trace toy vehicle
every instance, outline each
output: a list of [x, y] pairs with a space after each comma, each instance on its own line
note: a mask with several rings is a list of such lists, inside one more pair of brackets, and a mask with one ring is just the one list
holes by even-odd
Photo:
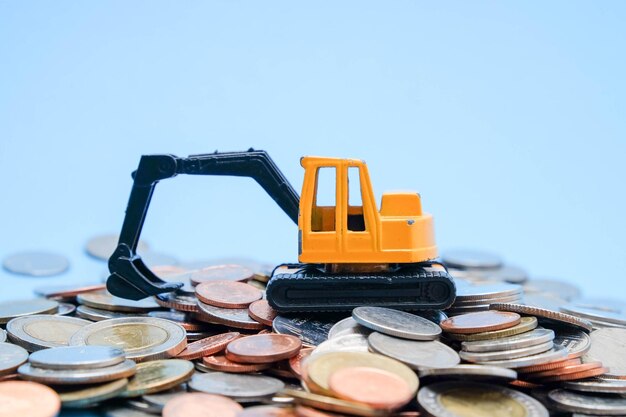
[[[279, 312], [328, 311], [346, 311], [361, 305], [374, 305], [402, 309], [445, 309], [453, 303], [455, 296], [455, 285], [444, 266], [435, 261], [437, 257], [432, 216], [422, 212], [420, 196], [416, 193], [387, 193], [382, 196], [381, 210], [377, 210], [367, 168], [363, 161], [354, 159], [303, 157], [300, 162], [305, 171], [301, 198], [265, 151], [250, 151], [194, 155], [184, 158], [168, 155], [143, 155], [133, 176], [134, 181], [117, 249], [109, 259], [110, 276], [107, 281], [107, 288], [113, 295], [136, 300], [161, 293], [175, 291], [184, 284], [164, 282], [144, 264], [136, 249], [152, 194], [158, 181], [181, 174], [246, 176], [255, 179], [283, 210], [298, 226], [298, 264], [283, 264], [275, 268], [266, 290], [267, 301]], [[319, 178], [324, 175], [334, 177], [334, 203], [323, 205]], [[360, 203], [352, 204], [356, 194], [360, 194]]]

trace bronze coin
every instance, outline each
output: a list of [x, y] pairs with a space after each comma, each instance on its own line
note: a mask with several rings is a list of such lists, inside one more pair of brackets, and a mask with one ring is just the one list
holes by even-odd
[[0, 376], [0, 382], [16, 380], [19, 379], [19, 374], [10, 374], [6, 375]]
[[248, 308], [248, 313], [251, 318], [261, 323], [271, 327], [274, 319], [278, 314], [269, 304], [267, 300], [258, 300], [250, 304]]
[[440, 325], [444, 331], [452, 333], [470, 334], [504, 329], [512, 327], [520, 323], [521, 319], [520, 315], [512, 312], [492, 311], [482, 311], [480, 312], [469, 313], [452, 317], [443, 321]]
[[162, 412], [162, 417], [236, 417], [244, 408], [233, 400], [223, 396], [204, 393], [184, 393], [176, 396], [169, 400], [165, 405]]
[[314, 348], [302, 348], [298, 353], [298, 354], [289, 359], [289, 365], [292, 372], [297, 376], [302, 379], [302, 364], [305, 359], [313, 352]]
[[570, 374], [575, 373], [587, 371], [592, 369], [601, 368], [603, 364], [600, 362], [593, 362], [589, 363], [579, 364], [574, 365], [566, 366], [555, 369], [526, 374], [524, 378], [541, 378], [553, 376]]
[[193, 295], [188, 295], [173, 293], [167, 293], [163, 294], [160, 294], [154, 297], [155, 301], [159, 306], [172, 309], [179, 311], [196, 313], [200, 311], [197, 304], [197, 298]]
[[228, 344], [225, 355], [231, 361], [243, 363], [270, 363], [290, 358], [296, 355], [301, 348], [302, 344], [301, 340], [295, 336], [279, 334], [263, 334], [244, 337], [236, 340]]
[[238, 309], [236, 308], [247, 308], [253, 302], [261, 299], [263, 295], [262, 291], [248, 284], [240, 282], [222, 281], [200, 283], [196, 288], [196, 295], [198, 299], [206, 304], [218, 307]]
[[204, 282], [221, 281], [245, 281], [254, 277], [254, 272], [248, 268], [240, 265], [230, 264], [224, 265], [216, 265], [203, 268], [192, 273], [190, 277], [191, 282], [194, 286]]
[[233, 373], [247, 373], [256, 372], [270, 368], [271, 364], [242, 364], [231, 361], [222, 355], [216, 355], [212, 356], [203, 357], [202, 362], [206, 367], [212, 370]]
[[59, 413], [61, 406], [61, 401], [59, 396], [55, 391], [48, 387], [39, 383], [24, 381], [9, 381], [0, 383], [0, 417], [13, 417], [17, 416], [30, 417], [54, 417]]
[[521, 380], [515, 380], [508, 383], [511, 385], [517, 388], [528, 389], [533, 389], [541, 387], [541, 385], [539, 384]]
[[519, 368], [516, 369], [517, 372], [521, 374], [525, 374], [544, 371], [561, 368], [568, 366], [577, 365], [581, 363], [581, 361], [579, 358], [571, 359], [565, 359], [560, 360], [537, 365], [533, 365]]
[[596, 368], [585, 371], [573, 373], [562, 375], [558, 375], [546, 378], [540, 381], [546, 383], [552, 382], [569, 381], [584, 379], [593, 377], [601, 375], [610, 371], [608, 368], [600, 367], [601, 368]]
[[350, 401], [361, 403], [377, 409], [390, 410], [396, 409], [408, 403], [412, 399], [413, 394], [407, 382], [395, 374], [381, 369], [364, 367], [346, 367], [333, 372], [330, 376], [328, 381], [330, 389], [336, 397]]
[[208, 356], [219, 352], [226, 348], [229, 343], [239, 337], [241, 333], [235, 332], [230, 332], [228, 333], [220, 334], [208, 337], [189, 344], [187, 346], [183, 351], [176, 356], [178, 359], [194, 360], [204, 356]]
[[102, 283], [95, 283], [93, 284], [73, 285], [42, 287], [36, 288], [34, 291], [36, 295], [47, 298], [57, 298], [66, 299], [76, 297], [76, 296], [85, 292], [96, 291], [101, 291], [106, 289], [106, 284]]

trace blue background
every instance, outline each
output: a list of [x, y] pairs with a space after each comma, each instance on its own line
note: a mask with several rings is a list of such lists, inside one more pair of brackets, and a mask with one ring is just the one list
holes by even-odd
[[[466, 247], [491, 249], [538, 275], [565, 278], [581, 286], [588, 295], [621, 295], [624, 291], [626, 213], [624, 191], [626, 146], [624, 117], [626, 86], [626, 2], [551, 1], [507, 2], [247, 2], [231, 1], [0, 2], [0, 257], [24, 249], [55, 250], [72, 258], [71, 272], [59, 277], [32, 279], [0, 272], [0, 299], [27, 297], [35, 285], [100, 280], [105, 265], [84, 255], [83, 245], [90, 236], [120, 229], [131, 184], [130, 174], [141, 154], [165, 152], [182, 155], [220, 150], [266, 149], [298, 190], [303, 179], [298, 157], [306, 154], [363, 158], [368, 162], [376, 195], [391, 189], [413, 189], [422, 193], [424, 208], [435, 214], [437, 238], [441, 248]], [[189, 260], [228, 255], [249, 255], [273, 263], [296, 260], [297, 229], [254, 182], [244, 179], [179, 177], [159, 184], [143, 235], [155, 249]]]

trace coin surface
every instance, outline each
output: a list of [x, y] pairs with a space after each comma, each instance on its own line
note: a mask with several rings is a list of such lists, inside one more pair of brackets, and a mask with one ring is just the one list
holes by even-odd
[[626, 394], [626, 381], [620, 380], [607, 380], [596, 378], [593, 378], [585, 380], [564, 382], [563, 386], [564, 388], [575, 391], [590, 392], [613, 394]]
[[203, 358], [202, 364], [211, 370], [233, 373], [249, 373], [261, 371], [270, 368], [273, 364], [267, 363], [246, 364], [234, 362], [230, 360], [223, 355], [211, 355]]
[[158, 294], [154, 299], [156, 303], [162, 307], [174, 309], [179, 311], [190, 312], [199, 312], [198, 301], [195, 294], [183, 294], [179, 292], [171, 292], [173, 293]]
[[590, 362], [601, 361], [609, 370], [607, 375], [622, 379], [626, 379], [626, 362], [624, 361], [626, 349], [626, 329], [612, 328], [596, 329], [590, 334], [591, 342], [591, 347], [587, 353], [582, 357], [584, 362]]
[[571, 326], [589, 332], [592, 330], [593, 326], [588, 320], [582, 319], [568, 314], [532, 306], [526, 306], [521, 304], [501, 303], [495, 303], [490, 305], [490, 310], [513, 312], [526, 315], [531, 315], [536, 317], [540, 320], [544, 320], [550, 323], [554, 323], [558, 324]]
[[435, 341], [413, 341], [396, 338], [375, 332], [369, 335], [368, 340], [371, 349], [378, 353], [395, 359], [405, 364], [413, 369], [430, 368], [447, 368], [459, 364], [460, 360], [459, 356], [456, 351], [441, 342]]
[[84, 305], [79, 305], [76, 309], [76, 316], [92, 321], [99, 321], [116, 318], [141, 317], [147, 315], [140, 313], [124, 313], [111, 311], [92, 308]]
[[345, 335], [326, 340], [319, 345], [311, 353], [315, 355], [327, 352], [369, 352], [369, 343], [366, 335], [358, 334], [345, 334]]
[[255, 401], [272, 396], [284, 388], [284, 383], [276, 378], [258, 375], [247, 375], [217, 372], [202, 374], [195, 374], [189, 383], [189, 390], [194, 391], [227, 396], [239, 402], [248, 402]]
[[238, 417], [297, 417], [292, 407], [288, 407], [271, 405], [261, 405], [257, 406], [248, 407], [242, 410], [238, 415]]
[[48, 384], [61, 385], [84, 384], [94, 384], [129, 377], [135, 374], [136, 370], [135, 362], [131, 360], [125, 360], [124, 362], [108, 367], [88, 369], [48, 369], [36, 367], [29, 363], [22, 365], [18, 368], [18, 372], [22, 379], [26, 379], [37, 382]]
[[62, 298], [60, 299], [72, 298], [84, 292], [99, 291], [106, 289], [106, 284], [102, 283], [93, 283], [89, 284], [85, 284], [63, 285], [39, 287], [35, 288], [34, 292], [37, 296], [47, 298]]
[[[289, 389], [284, 389], [282, 394], [293, 398], [297, 404], [313, 407], [318, 410], [324, 410], [333, 413], [339, 413], [357, 416], [368, 417], [382, 417], [389, 414], [389, 410], [378, 410], [367, 405], [340, 399], [329, 396], [311, 393], [311, 392]], [[321, 416], [319, 412], [313, 416], [309, 413], [306, 417], [329, 417], [327, 413], [322, 414]], [[329, 416], [334, 417], [335, 414]]]
[[90, 385], [86, 387], [72, 387], [68, 389], [59, 389], [59, 394], [63, 408], [85, 408], [90, 407], [102, 401], [116, 397], [124, 391], [128, 383], [128, 379], [124, 378], [102, 384], [94, 385]]
[[602, 368], [602, 362], [591, 362], [590, 363], [578, 364], [560, 367], [556, 369], [541, 371], [532, 373], [525, 375], [525, 378], [535, 379], [540, 378], [563, 375], [572, 374], [576, 373], [583, 372], [594, 369]]
[[555, 338], [555, 334], [553, 330], [540, 328], [518, 335], [486, 341], [470, 341], [462, 342], [462, 349], [471, 352], [486, 352], [512, 350], [533, 346], [551, 341]]
[[436, 324], [419, 316], [405, 312], [381, 307], [362, 306], [354, 309], [352, 313], [353, 319], [361, 325], [378, 332], [402, 338], [416, 340], [436, 340], [441, 333], [441, 328]]
[[568, 366], [575, 365], [582, 363], [579, 358], [569, 359], [566, 357], [558, 360], [544, 363], [536, 365], [521, 367], [516, 368], [518, 373], [531, 373], [548, 370], [560, 368]]
[[595, 415], [622, 415], [626, 414], [626, 398], [616, 396], [612, 397], [606, 396], [601, 396], [590, 394], [570, 391], [562, 389], [556, 389], [549, 392], [548, 397], [557, 404], [558, 408], [565, 411]]
[[457, 285], [457, 292], [455, 301], [455, 305], [459, 302], [469, 302], [475, 300], [481, 300], [485, 301], [490, 300], [497, 300], [502, 298], [517, 297], [523, 293], [522, 287], [518, 285], [505, 283], [477, 283], [473, 284], [458, 280]]
[[366, 327], [362, 326], [355, 320], [351, 316], [341, 320], [334, 324], [330, 329], [328, 333], [328, 338], [329, 340], [339, 336], [350, 334], [361, 334], [366, 336], [370, 334], [372, 330]]
[[240, 337], [240, 333], [236, 332], [229, 332], [227, 333], [219, 334], [208, 337], [189, 344], [187, 346], [184, 350], [177, 355], [177, 358], [182, 359], [191, 360], [214, 354], [220, 352], [225, 349], [230, 342]]
[[449, 338], [460, 341], [472, 341], [493, 340], [525, 333], [536, 328], [538, 324], [538, 320], [534, 317], [522, 317], [520, 323], [517, 325], [506, 329], [470, 334], [447, 333], [449, 334], [445, 335]]
[[59, 304], [57, 301], [40, 298], [38, 299], [34, 299], [0, 302], [0, 324], [5, 324], [12, 319], [18, 317], [39, 314], [52, 314], [56, 312]]
[[448, 318], [441, 323], [441, 328], [446, 331], [452, 333], [470, 334], [505, 329], [512, 327], [520, 323], [521, 319], [520, 315], [516, 313], [496, 311], [485, 311], [481, 312], [470, 313]]
[[556, 361], [567, 357], [567, 350], [561, 346], [554, 346], [553, 348], [545, 352], [535, 355], [518, 358], [493, 361], [489, 361], [488, 364], [494, 366], [499, 366], [514, 369], [547, 363]]
[[457, 249], [453, 250], [448, 250], [442, 254], [442, 261], [448, 266], [461, 269], [495, 269], [500, 268], [503, 264], [502, 260], [498, 255], [484, 251], [480, 251], [467, 249]]
[[106, 291], [92, 291], [77, 295], [77, 301], [81, 304], [97, 309], [123, 312], [138, 313], [146, 313], [152, 310], [158, 309], [161, 307], [151, 297], [136, 301], [114, 296]]
[[187, 384], [183, 383], [165, 391], [161, 391], [156, 393], [150, 394], [146, 394], [140, 397], [142, 401], [149, 406], [154, 408], [158, 413], [162, 413], [163, 409], [167, 402], [176, 397], [182, 394], [187, 392]]
[[469, 364], [462, 364], [447, 368], [423, 368], [419, 370], [419, 378], [452, 378], [450, 377], [461, 379], [488, 379], [509, 380], [513, 380], [517, 379], [517, 372], [511, 369], [493, 366]]
[[554, 340], [554, 344], [563, 346], [569, 351], [568, 356], [571, 358], [578, 358], [585, 354], [591, 347], [591, 338], [586, 332], [582, 331], [558, 329]]
[[204, 321], [215, 324], [220, 324], [240, 329], [259, 330], [266, 328], [263, 324], [252, 319], [248, 314], [248, 309], [230, 308], [217, 307], [198, 301], [199, 313], [196, 317], [199, 321]]
[[229, 398], [217, 395], [202, 393], [186, 393], [177, 396], [169, 401], [168, 401], [163, 410], [163, 417], [237, 417], [238, 413], [243, 409], [241, 405]]
[[385, 370], [367, 367], [346, 367], [333, 372], [330, 376], [328, 382], [330, 389], [336, 397], [365, 404], [373, 408], [390, 410], [399, 408], [408, 403], [412, 398], [415, 393], [411, 391], [409, 386], [405, 380], [394, 374]]
[[7, 338], [7, 336], [6, 331], [5, 331], [2, 329], [0, 329], [0, 343], [5, 342]]
[[274, 319], [277, 315], [277, 313], [269, 304], [266, 300], [258, 300], [251, 303], [248, 308], [248, 313], [251, 318], [261, 323], [271, 327]]
[[[93, 237], [86, 244], [85, 249], [88, 254], [98, 259], [104, 260], [108, 260], [117, 247], [119, 239], [119, 235], [113, 234], [106, 234]], [[137, 253], [144, 253], [149, 250], [149, 246], [144, 240], [139, 240], [137, 247]]]
[[0, 343], [0, 376], [11, 374], [21, 365], [27, 361], [29, 356], [28, 352], [22, 347], [8, 343]]
[[228, 281], [213, 281], [209, 282], [204, 282], [197, 285], [195, 291], [197, 298], [204, 303], [218, 307], [229, 308], [247, 308], [253, 302], [261, 299], [263, 295], [262, 291], [248, 284], [242, 282]]
[[205, 267], [196, 271], [191, 274], [190, 279], [193, 285], [199, 285], [200, 283], [216, 281], [245, 281], [254, 278], [254, 272], [248, 268], [240, 265], [230, 264], [226, 264], [224, 265], [216, 265]]
[[290, 370], [299, 378], [302, 378], [302, 365], [303, 361], [311, 355], [314, 349], [315, 348], [302, 348], [297, 355], [288, 360]]
[[47, 252], [20, 252], [9, 255], [3, 259], [3, 267], [8, 271], [16, 274], [40, 277], [57, 275], [66, 271], [69, 267], [69, 262], [67, 258], [59, 254]]
[[60, 410], [61, 406], [59, 395], [52, 389], [44, 385], [33, 382], [23, 381], [7, 381], [5, 382], [0, 382], [0, 417], [14, 417], [18, 416], [27, 417], [53, 417], [57, 415]]
[[543, 405], [532, 397], [515, 390], [495, 385], [472, 382], [473, 383], [459, 382], [440, 382], [423, 387], [418, 394], [418, 401], [428, 414], [440, 417], [465, 416], [483, 416], [487, 417], [496, 416], [519, 417], [548, 417], [549, 413]]
[[272, 325], [274, 332], [281, 334], [289, 334], [299, 337], [306, 345], [316, 346], [328, 339], [328, 333], [335, 323], [334, 321], [326, 321], [309, 317], [288, 317], [279, 315], [274, 320]]
[[192, 362], [179, 359], [163, 359], [137, 364], [137, 371], [134, 376], [130, 379], [125, 391], [120, 395], [123, 397], [135, 397], [143, 395], [167, 390], [176, 386], [190, 379], [194, 371], [194, 366]]
[[509, 350], [497, 351], [479, 352], [463, 351], [459, 352], [459, 356], [464, 360], [469, 362], [484, 363], [488, 363], [495, 360], [504, 360], [530, 356], [545, 352], [549, 350], [554, 346], [552, 340], [538, 345]]
[[105, 346], [67, 346], [41, 350], [30, 355], [29, 362], [34, 366], [39, 368], [67, 370], [72, 369], [90, 369], [108, 367], [116, 365], [124, 362], [125, 356], [123, 351], [116, 348]]
[[113, 319], [97, 322], [84, 327], [74, 334], [70, 340], [70, 345], [77, 346], [91, 345], [110, 346], [119, 348], [124, 351], [127, 358], [137, 361], [150, 360], [176, 356], [187, 346], [186, 332], [182, 326], [167, 320], [148, 317], [136, 317], [134, 318], [125, 318]]
[[244, 337], [231, 341], [226, 348], [225, 355], [231, 361], [242, 363], [269, 363], [291, 358], [298, 353], [302, 345], [301, 340], [295, 336], [275, 334], [262, 334]]
[[[398, 376], [404, 380], [413, 394], [417, 391], [419, 384], [417, 377], [411, 369], [399, 361], [378, 354], [358, 352], [333, 352], [308, 357], [305, 366], [305, 371], [304, 373], [307, 386], [312, 392], [324, 394], [331, 393], [329, 385], [329, 379], [331, 374], [343, 368], [350, 367], [362, 367], [362, 366], [385, 370]], [[435, 343], [433, 342], [412, 342], [415, 343]], [[386, 337], [390, 336], [382, 335]]]
[[85, 326], [92, 322], [78, 318], [62, 316], [42, 315], [31, 315], [14, 318], [7, 323], [7, 330], [9, 338], [12, 342], [21, 346], [30, 352], [34, 352], [42, 349], [63, 346], [67, 346], [72, 335]]

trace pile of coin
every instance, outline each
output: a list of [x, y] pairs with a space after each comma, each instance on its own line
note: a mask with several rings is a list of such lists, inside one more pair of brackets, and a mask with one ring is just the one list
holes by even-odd
[[510, 266], [492, 254], [459, 250], [443, 257], [455, 278], [459, 297], [449, 310], [406, 312], [364, 305], [346, 314], [277, 315], [265, 300], [263, 290], [269, 274], [267, 265], [244, 259], [226, 259], [221, 263], [202, 262], [162, 265], [152, 268], [164, 279], [184, 282], [182, 290], [135, 302], [114, 297], [100, 284], [37, 289], [37, 299], [0, 303], [0, 357], [0, 415], [56, 415], [60, 408], [90, 407], [106, 417], [190, 416], [227, 417], [332, 417], [353, 415], [366, 417], [475, 416], [622, 415], [626, 415], [626, 361], [626, 304], [619, 301], [583, 299], [575, 286], [554, 279], [531, 280], [522, 269]]

